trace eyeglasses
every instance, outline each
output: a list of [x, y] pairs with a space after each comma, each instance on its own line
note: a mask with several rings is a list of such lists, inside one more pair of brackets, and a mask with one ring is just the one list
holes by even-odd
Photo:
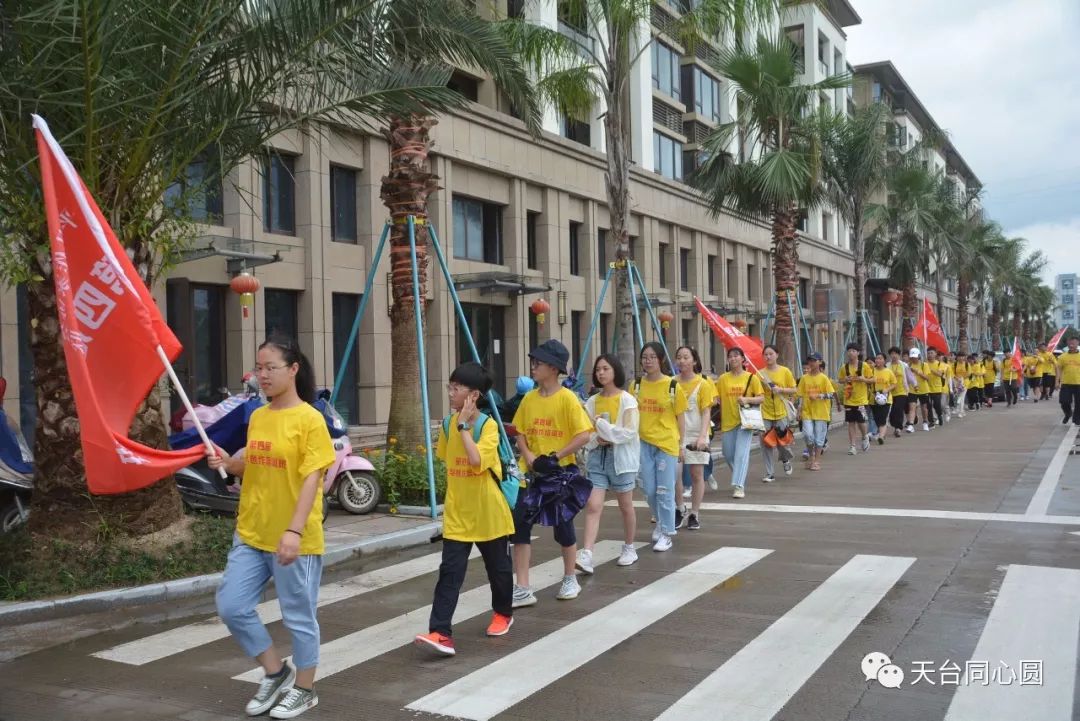
[[657, 355], [653, 354], [643, 354], [639, 357], [642, 362], [649, 361], [656, 361], [659, 359]]
[[288, 365], [281, 365], [277, 366], [267, 365], [262, 365], [256, 364], [252, 371], [257, 375], [266, 372], [271, 372], [279, 370], [286, 367], [287, 369]]

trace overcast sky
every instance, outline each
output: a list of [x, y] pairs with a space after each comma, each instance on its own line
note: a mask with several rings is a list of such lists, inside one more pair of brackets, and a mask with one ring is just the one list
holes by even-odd
[[1051, 282], [1055, 273], [1080, 272], [1080, 2], [1076, 0], [849, 0], [864, 22], [847, 30], [849, 60], [853, 65], [890, 59], [987, 189], [984, 205], [990, 218], [999, 221], [1009, 236], [1024, 236], [1032, 248], [1042, 249], [1052, 261], [1045, 277]]

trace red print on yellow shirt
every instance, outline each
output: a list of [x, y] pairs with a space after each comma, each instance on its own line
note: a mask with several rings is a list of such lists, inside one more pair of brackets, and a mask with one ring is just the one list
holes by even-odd
[[248, 442], [247, 449], [245, 453], [245, 462], [250, 464], [282, 469], [286, 469], [286, 462], [284, 458], [275, 457], [268, 454], [272, 449], [272, 445], [269, 441], [255, 440], [253, 439]]

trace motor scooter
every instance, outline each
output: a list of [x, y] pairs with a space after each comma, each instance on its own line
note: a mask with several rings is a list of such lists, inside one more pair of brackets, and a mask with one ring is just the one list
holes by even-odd
[[6, 380], [0, 377], [0, 533], [8, 533], [27, 522], [29, 514], [29, 503], [33, 488], [33, 457], [30, 449], [18, 427], [6, 415], [2, 408], [2, 403], [6, 388]]

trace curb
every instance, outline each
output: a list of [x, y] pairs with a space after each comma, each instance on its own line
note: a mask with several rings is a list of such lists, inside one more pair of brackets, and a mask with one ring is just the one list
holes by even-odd
[[[47, 620], [62, 617], [177, 600], [212, 593], [220, 584], [223, 574], [220, 572], [141, 586], [106, 590], [56, 599], [13, 603], [0, 606], [0, 627], [17, 623]], [[442, 532], [442, 522], [431, 522], [408, 529], [362, 539], [326, 550], [323, 557], [324, 569], [355, 558], [429, 543]]]

